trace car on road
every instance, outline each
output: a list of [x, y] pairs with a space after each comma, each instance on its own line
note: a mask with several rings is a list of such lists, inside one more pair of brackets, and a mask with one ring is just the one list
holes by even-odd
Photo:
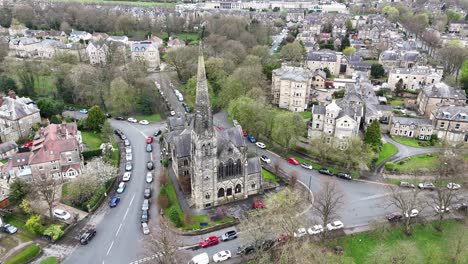
[[84, 233], [80, 235], [80, 244], [82, 245], [86, 245], [93, 239], [96, 234], [97, 233], [95, 229], [89, 229], [84, 232]]
[[159, 136], [162, 132], [162, 131], [158, 129], [159, 130], [156, 130], [153, 134], [154, 138], [155, 137]]
[[125, 153], [127, 153], [125, 154], [132, 153], [132, 148], [130, 147], [125, 147]]
[[184, 107], [184, 108], [187, 113], [191, 113], [191, 109], [188, 105]]
[[123, 176], [122, 181], [127, 182], [130, 180], [131, 176], [131, 172], [125, 172]]
[[320, 169], [319, 172], [321, 174], [332, 176], [334, 175], [330, 170], [326, 169]]
[[399, 221], [404, 216], [400, 213], [397, 212], [393, 213], [386, 215], [386, 219], [391, 222]]
[[256, 140], [252, 135], [248, 135], [247, 138], [249, 142], [254, 143], [256, 142]]
[[115, 117], [116, 120], [120, 120], [120, 121], [124, 120], [124, 117], [120, 116]]
[[290, 164], [295, 165], [299, 165], [300, 164], [299, 161], [298, 161], [294, 158], [293, 157], [289, 157], [287, 160]]
[[173, 116], [177, 115], [176, 114], [176, 112], [174, 111], [170, 111], [170, 115]]
[[305, 163], [301, 163], [301, 165], [300, 163], [301, 167], [306, 168], [304, 169], [312, 170], [313, 169], [312, 165]]
[[256, 142], [256, 144], [255, 142], [256, 146], [262, 149], [265, 149], [266, 147], [266, 145], [264, 143], [260, 142]]
[[67, 220], [71, 218], [71, 214], [66, 211], [62, 209], [54, 209], [53, 213], [54, 217], [58, 218], [58, 219], [66, 221]]
[[208, 264], [210, 263], [210, 259], [207, 253], [205, 252], [201, 254], [196, 255], [187, 263], [190, 264]]
[[130, 146], [130, 141], [127, 139], [124, 140], [124, 144], [127, 148], [127, 146]]
[[224, 250], [219, 252], [214, 255], [213, 256], [213, 260], [215, 263], [220, 262], [227, 260], [231, 258], [231, 252], [228, 250]]
[[145, 188], [144, 193], [144, 198], [148, 199], [151, 198], [152, 194], [152, 192], [151, 188]]
[[261, 161], [266, 163], [269, 164], [271, 162], [270, 157], [269, 159], [266, 155], [262, 155], [260, 158]]
[[404, 215], [407, 219], [409, 217], [412, 218], [418, 216], [419, 212], [417, 209], [412, 209], [408, 215], [408, 212], [405, 212]]
[[152, 170], [154, 169], [154, 163], [152, 161], [148, 161], [147, 164], [147, 169], [151, 171]]
[[136, 119], [131, 117], [127, 119], [128, 122], [132, 123], [136, 123], [139, 121]]
[[143, 210], [142, 212], [141, 219], [141, 223], [147, 223], [149, 219], [149, 215], [148, 210]]
[[411, 183], [407, 182], [401, 181], [399, 184], [400, 187], [415, 188], [415, 185]]
[[15, 234], [18, 230], [18, 228], [10, 224], [6, 224], [2, 226], [3, 233], [4, 232], [8, 234]]
[[434, 190], [435, 188], [434, 184], [432, 183], [426, 182], [424, 183], [420, 183], [418, 184], [418, 188], [423, 189]]
[[142, 231], [144, 235], [146, 235], [150, 234], [150, 230], [147, 223], [146, 222], [142, 222], [144, 223], [141, 223], [142, 227]]
[[146, 182], [148, 183], [152, 183], [153, 179], [153, 176], [151, 172], [148, 172], [146, 175]]
[[448, 183], [447, 186], [448, 189], [453, 190], [457, 190], [461, 188], [461, 185], [456, 183]]
[[217, 236], [211, 236], [206, 239], [201, 241], [199, 244], [201, 248], [205, 248], [208, 247], [213, 246], [219, 243], [219, 240]]
[[223, 241], [227, 241], [237, 238], [237, 234], [236, 231], [232, 230], [230, 231], [229, 231], [225, 233], [221, 236], [221, 240]]
[[142, 204], [142, 210], [149, 210], [150, 204], [148, 203], [150, 203], [149, 199], [144, 199], [143, 203]]
[[448, 213], [450, 210], [450, 208], [445, 206], [441, 206], [441, 207], [438, 205], [437, 204], [434, 208], [434, 210], [438, 213]]
[[117, 206], [120, 201], [120, 197], [114, 196], [116, 197], [112, 197], [109, 202], [108, 204], [110, 205], [108, 206], [112, 208]]
[[125, 166], [125, 170], [127, 171], [131, 171], [132, 169], [132, 163], [128, 161], [127, 161]]
[[340, 221], [338, 220], [336, 221], [335, 221], [326, 225], [326, 226], [329, 231], [336, 230], [344, 228], [344, 224]]
[[120, 194], [123, 193], [126, 187], [126, 186], [125, 182], [120, 182], [116, 191], [116, 192]]
[[110, 118], [113, 116], [109, 113], [107, 113], [105, 114], [106, 118]]
[[286, 231], [286, 232], [280, 234], [276, 236], [276, 241], [278, 242], [289, 241], [291, 238], [292, 237], [290, 233]]
[[239, 246], [237, 250], [237, 255], [247, 255], [255, 252], [255, 247], [252, 245], [245, 245], [243, 246]]
[[148, 152], [152, 152], [152, 148], [153, 149], [151, 144], [147, 144], [146, 147], [146, 151]]
[[127, 140], [127, 139], [126, 135], [122, 133], [120, 136], [121, 140]]
[[307, 232], [305, 228], [300, 228], [296, 231], [298, 232], [294, 232], [294, 237], [299, 238], [304, 236], [308, 233]]
[[248, 136], [248, 132], [244, 129], [242, 129], [243, 136], [246, 137]]
[[348, 180], [352, 180], [352, 178], [349, 174], [343, 173], [338, 173], [337, 172], [336, 177]]
[[154, 139], [152, 136], [148, 136], [146, 139], [146, 144], [152, 144]]
[[324, 230], [322, 225], [314, 225], [314, 226], [308, 229], [307, 231], [309, 235], [314, 235], [322, 233]]
[[252, 208], [255, 209], [261, 209], [266, 208], [266, 204], [263, 201], [257, 200], [253, 202], [253, 204]]
[[120, 136], [124, 133], [119, 129], [115, 129], [114, 132], [117, 136], [122, 137]]
[[132, 161], [132, 153], [126, 153], [126, 157], [125, 155], [126, 158], [126, 161]]
[[144, 125], [149, 125], [149, 122], [146, 120], [141, 120], [140, 119], [139, 124]]
[[86, 109], [81, 109], [78, 111], [82, 114], [88, 114], [88, 110]]

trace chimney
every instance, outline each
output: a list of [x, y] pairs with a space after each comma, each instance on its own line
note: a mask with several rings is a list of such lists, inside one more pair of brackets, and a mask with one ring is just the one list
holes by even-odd
[[15, 91], [11, 90], [8, 92], [9, 97], [13, 99], [16, 99], [16, 95]]

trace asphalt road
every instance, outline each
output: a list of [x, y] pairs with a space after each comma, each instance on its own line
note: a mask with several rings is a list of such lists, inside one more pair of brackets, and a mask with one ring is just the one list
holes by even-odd
[[287, 29], [284, 29], [284, 31], [281, 31], [278, 35], [272, 36], [272, 46], [270, 49], [270, 53], [273, 54], [278, 51], [280, 45], [283, 40], [283, 39], [287, 37], [288, 33]]

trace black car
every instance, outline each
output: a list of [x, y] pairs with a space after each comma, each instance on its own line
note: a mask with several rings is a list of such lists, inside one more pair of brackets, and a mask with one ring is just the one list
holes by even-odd
[[386, 217], [388, 221], [393, 222], [398, 221], [403, 217], [402, 214], [398, 213], [393, 213], [386, 216]]
[[124, 120], [124, 117], [120, 116], [115, 117], [116, 120]]
[[120, 136], [124, 133], [119, 129], [116, 129], [115, 128], [114, 133], [120, 137], [122, 137]]
[[147, 144], [146, 149], [147, 152], [152, 152], [152, 145], [151, 144]]
[[222, 241], [227, 241], [237, 238], [237, 234], [236, 231], [232, 230], [233, 231], [229, 231], [222, 235], [221, 238]]
[[144, 198], [147, 199], [151, 198], [152, 194], [152, 192], [151, 188], [146, 188], [144, 191]]
[[109, 113], [107, 113], [105, 114], [107, 118], [111, 118], [113, 116]]
[[159, 130], [156, 130], [153, 135], [153, 136], [157, 137], [158, 136], [162, 133], [161, 130], [157, 129]]
[[326, 169], [321, 169], [320, 168], [319, 173], [326, 175], [333, 176], [333, 174], [330, 170]]
[[343, 173], [339, 173], [335, 175], [339, 178], [340, 178], [348, 180], [352, 180], [352, 178], [349, 174]]
[[183, 101], [182, 105], [185, 109], [187, 106], [188, 105], [184, 102]]
[[186, 105], [185, 110], [187, 113], [191, 113], [191, 110], [189, 106], [187, 106]]
[[149, 219], [149, 217], [148, 210], [143, 210], [142, 212], [141, 219], [141, 223], [147, 223]]
[[154, 163], [152, 161], [148, 161], [147, 164], [147, 169], [151, 171], [152, 170], [154, 169]]
[[237, 252], [238, 255], [247, 255], [255, 252], [255, 247], [252, 245], [245, 245], [247, 246], [238, 247]]
[[89, 241], [91, 241], [96, 234], [96, 230], [92, 229], [90, 229], [88, 230], [80, 236], [80, 244], [85, 245], [89, 243]]

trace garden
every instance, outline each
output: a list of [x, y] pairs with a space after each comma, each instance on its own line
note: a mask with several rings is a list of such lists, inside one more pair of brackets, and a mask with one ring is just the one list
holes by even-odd
[[404, 173], [409, 173], [426, 172], [433, 171], [436, 169], [438, 162], [438, 154], [422, 154], [420, 155], [412, 156], [402, 160], [395, 162], [387, 162], [385, 165], [385, 170], [389, 172]]

